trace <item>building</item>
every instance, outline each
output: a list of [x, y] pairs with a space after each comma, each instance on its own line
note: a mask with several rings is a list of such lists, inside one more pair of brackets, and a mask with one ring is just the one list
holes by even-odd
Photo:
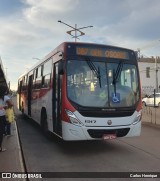
[[155, 57], [157, 58], [151, 57], [153, 58], [146, 58], [143, 57], [139, 58], [138, 62], [140, 74], [141, 81], [142, 91], [143, 96], [147, 94], [148, 95], [154, 92], [154, 88], [156, 91], [156, 92], [160, 92], [160, 57]]
[[0, 85], [3, 85], [7, 87], [8, 88], [7, 80], [5, 75], [3, 66], [2, 61], [0, 56]]

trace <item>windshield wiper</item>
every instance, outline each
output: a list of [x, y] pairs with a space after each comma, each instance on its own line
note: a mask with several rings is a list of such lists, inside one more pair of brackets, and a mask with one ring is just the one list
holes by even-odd
[[96, 74], [96, 76], [99, 80], [99, 85], [101, 89], [101, 81], [100, 70], [98, 66], [98, 70], [92, 61], [88, 58], [87, 60], [86, 58], [86, 61], [88, 65], [94, 74]]
[[118, 66], [114, 74], [113, 80], [112, 84], [113, 82], [114, 88], [114, 93], [116, 97], [116, 84], [119, 80], [120, 76], [123, 66], [123, 62], [119, 62]]

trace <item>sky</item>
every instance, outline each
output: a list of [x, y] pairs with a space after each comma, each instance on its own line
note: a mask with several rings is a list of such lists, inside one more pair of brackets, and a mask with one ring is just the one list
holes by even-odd
[[18, 77], [26, 71], [40, 59], [44, 57], [61, 43], [67, 41], [74, 41], [74, 39], [65, 32], [71, 30], [71, 28], [58, 22], [58, 19], [72, 26], [76, 24], [78, 28], [91, 25], [94, 27], [85, 29], [82, 31], [86, 34], [77, 41], [83, 42], [98, 43], [123, 47], [135, 50], [140, 49], [141, 55], [148, 57], [155, 56], [160, 56], [160, 0], [81, 0], [0, 0], [0, 54], [7, 77], [10, 82], [12, 91], [17, 89]]

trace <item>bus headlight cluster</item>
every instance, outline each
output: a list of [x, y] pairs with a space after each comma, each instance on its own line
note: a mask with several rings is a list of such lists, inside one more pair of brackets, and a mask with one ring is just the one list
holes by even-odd
[[65, 110], [68, 117], [70, 121], [70, 123], [71, 123], [77, 126], [83, 126], [83, 122], [82, 124], [78, 119], [71, 111], [67, 110]]
[[136, 124], [141, 120], [142, 116], [142, 112], [140, 110], [139, 112], [134, 120], [132, 124], [135, 125]]

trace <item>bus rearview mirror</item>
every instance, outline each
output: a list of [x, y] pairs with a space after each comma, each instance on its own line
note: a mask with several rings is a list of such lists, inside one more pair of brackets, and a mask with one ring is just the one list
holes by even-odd
[[60, 60], [58, 64], [58, 74], [63, 75], [64, 73], [64, 64], [63, 60]]

